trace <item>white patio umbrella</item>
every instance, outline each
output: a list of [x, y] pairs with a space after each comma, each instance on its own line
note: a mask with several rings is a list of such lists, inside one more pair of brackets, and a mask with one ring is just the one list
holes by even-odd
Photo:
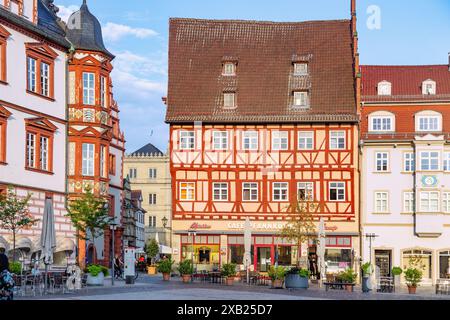
[[53, 204], [51, 199], [46, 199], [45, 204], [42, 226], [41, 240], [40, 243], [42, 252], [41, 256], [45, 265], [45, 292], [47, 288], [48, 266], [49, 265], [53, 264], [53, 254], [56, 248], [56, 236], [54, 220], [54, 215]]
[[318, 266], [320, 274], [321, 283], [323, 283], [323, 278], [325, 274], [325, 244], [326, 246], [325, 224], [323, 218], [320, 219], [320, 220], [318, 232], [318, 237], [319, 243], [317, 248], [318, 254]]
[[249, 282], [249, 267], [251, 264], [251, 239], [252, 233], [250, 220], [247, 216], [244, 226], [244, 261], [244, 265], [246, 269], [247, 277], [247, 285]]

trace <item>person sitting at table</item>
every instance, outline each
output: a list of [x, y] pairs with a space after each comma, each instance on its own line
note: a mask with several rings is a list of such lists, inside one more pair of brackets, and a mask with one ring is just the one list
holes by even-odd
[[31, 273], [33, 276], [37, 276], [41, 274], [40, 270], [39, 269], [39, 263], [37, 260], [34, 264], [33, 269], [32, 267]]

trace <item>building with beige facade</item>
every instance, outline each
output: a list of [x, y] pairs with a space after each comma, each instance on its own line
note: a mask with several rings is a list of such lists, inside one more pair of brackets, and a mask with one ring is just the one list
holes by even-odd
[[171, 246], [170, 232], [171, 228], [171, 179], [169, 167], [170, 160], [168, 155], [164, 153], [150, 143], [138, 150], [126, 156], [124, 164], [124, 171], [129, 177], [132, 190], [141, 190], [143, 199], [142, 208], [146, 211], [144, 220], [145, 224], [145, 240], [155, 238], [158, 234], [159, 244], [167, 246]]

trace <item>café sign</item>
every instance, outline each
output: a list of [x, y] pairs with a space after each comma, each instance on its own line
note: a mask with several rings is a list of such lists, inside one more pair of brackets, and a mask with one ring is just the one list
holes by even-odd
[[[285, 225], [284, 223], [280, 223], [274, 222], [275, 223], [259, 222], [251, 222], [251, 228], [254, 230], [282, 230]], [[227, 225], [228, 229], [240, 230], [244, 230], [244, 222], [231, 222]], [[336, 226], [326, 226], [325, 229], [329, 231], [335, 231], [339, 228]]]
[[193, 223], [190, 227], [189, 229], [197, 230], [202, 229], [210, 229], [212, 228], [211, 225], [195, 223]]

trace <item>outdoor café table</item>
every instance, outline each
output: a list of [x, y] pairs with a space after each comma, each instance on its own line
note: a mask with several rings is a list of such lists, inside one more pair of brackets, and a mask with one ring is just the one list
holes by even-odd
[[222, 276], [220, 272], [209, 272], [210, 279], [211, 283], [222, 283]]
[[325, 286], [325, 291], [328, 291], [328, 289], [337, 290], [344, 290], [345, 288], [345, 286], [352, 286], [352, 292], [356, 284], [352, 283], [334, 282], [325, 282], [323, 283]]
[[380, 283], [379, 287], [377, 291], [379, 292], [386, 293], [392, 293], [394, 290], [394, 281], [392, 278], [386, 277], [388, 278], [380, 278]]

